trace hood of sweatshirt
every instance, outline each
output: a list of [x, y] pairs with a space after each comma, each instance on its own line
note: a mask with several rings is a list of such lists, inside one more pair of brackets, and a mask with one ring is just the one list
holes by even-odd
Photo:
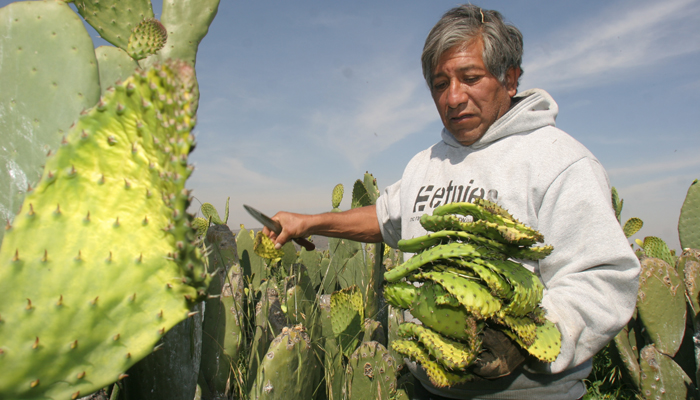
[[472, 149], [478, 149], [486, 146], [493, 142], [510, 135], [527, 132], [546, 126], [555, 126], [555, 122], [558, 112], [558, 106], [552, 97], [545, 91], [541, 89], [529, 89], [514, 96], [513, 101], [515, 105], [492, 125], [489, 128], [482, 137], [470, 146], [465, 146], [458, 142], [450, 132], [443, 128], [442, 133], [442, 138], [445, 143], [453, 147], [468, 147]]

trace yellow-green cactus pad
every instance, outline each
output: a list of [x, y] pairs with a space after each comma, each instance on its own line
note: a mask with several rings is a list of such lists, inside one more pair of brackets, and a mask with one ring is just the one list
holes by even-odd
[[165, 45], [167, 38], [167, 30], [159, 21], [153, 18], [148, 18], [143, 20], [133, 29], [129, 38], [127, 49], [128, 54], [135, 60], [139, 60], [155, 53]]
[[502, 303], [498, 298], [494, 297], [486, 287], [477, 281], [454, 274], [450, 272], [429, 271], [413, 275], [416, 279], [431, 280], [439, 284], [448, 292], [455, 297], [464, 308], [470, 313], [474, 314], [477, 318], [482, 319], [490, 317], [496, 314], [502, 308]]
[[440, 364], [431, 358], [430, 353], [418, 343], [410, 340], [397, 340], [392, 343], [392, 348], [396, 351], [407, 356], [421, 364], [425, 370], [432, 384], [437, 387], [448, 387], [463, 383], [468, 382], [474, 379], [473, 375], [466, 373], [461, 373], [449, 372]]
[[476, 336], [470, 343], [463, 343], [451, 340], [423, 326], [408, 322], [399, 326], [399, 335], [407, 338], [414, 337], [421, 343], [428, 353], [444, 366], [451, 369], [464, 369], [470, 365], [475, 360], [479, 353], [481, 348], [481, 343]]
[[554, 362], [559, 354], [561, 349], [561, 334], [555, 324], [547, 320], [541, 325], [537, 326], [536, 331], [536, 337], [532, 344], [525, 344], [518, 335], [511, 331], [507, 330], [502, 331], [517, 343], [529, 353], [541, 361], [548, 362]]
[[25, 199], [21, 210], [7, 230], [0, 253], [0, 391], [4, 398], [43, 399], [71, 399], [90, 393], [115, 381], [131, 366], [149, 353], [165, 332], [187, 317], [191, 306], [204, 295], [209, 279], [204, 269], [199, 250], [191, 243], [194, 236], [186, 210], [190, 200], [184, 184], [191, 171], [186, 161], [193, 141], [190, 132], [195, 122], [191, 107], [192, 67], [185, 64], [174, 64], [139, 72], [108, 92], [93, 109], [86, 111], [69, 131], [57, 153], [47, 160], [42, 180]]
[[333, 188], [332, 195], [332, 208], [334, 209], [338, 209], [343, 198], [344, 192], [344, 188], [342, 184], [338, 184]]
[[270, 238], [261, 231], [259, 231], [256, 235], [253, 249], [256, 254], [261, 257], [267, 259], [275, 259], [280, 258], [284, 255], [284, 251], [280, 249], [275, 249], [275, 245]]

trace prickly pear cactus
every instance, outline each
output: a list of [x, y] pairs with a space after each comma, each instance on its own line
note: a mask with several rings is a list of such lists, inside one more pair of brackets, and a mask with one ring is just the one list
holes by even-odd
[[194, 124], [191, 91], [193, 70], [188, 64], [174, 63], [138, 73], [110, 91], [71, 128], [58, 152], [48, 159], [41, 181], [26, 198], [20, 212], [7, 228], [0, 254], [0, 292], [4, 293], [0, 307], [0, 368], [3, 377], [0, 381], [0, 392], [11, 398], [73, 398], [89, 393], [121, 378], [124, 371], [152, 351], [155, 344], [170, 328], [187, 317], [191, 307], [204, 295], [210, 278], [204, 270], [199, 250], [191, 242], [194, 236], [186, 209], [191, 199], [183, 184], [192, 171], [186, 160], [193, 141], [190, 132]]
[[697, 179], [691, 184], [688, 190], [687, 195], [681, 210], [678, 226], [679, 238], [683, 249], [689, 248], [700, 249], [700, 186]]
[[347, 399], [371, 398], [379, 400], [387, 400], [393, 398], [396, 392], [396, 362], [383, 345], [374, 341], [369, 341], [361, 344], [349, 358], [344, 398]]
[[254, 386], [249, 395], [250, 399], [311, 399], [321, 374], [321, 369], [311, 345], [311, 341], [303, 326], [297, 325], [291, 328], [283, 328], [281, 333], [273, 340], [263, 359], [258, 371]]
[[132, 31], [136, 29], [143, 20], [148, 19], [152, 19], [154, 16], [150, 0], [104, 0], [100, 1], [76, 0], [74, 2], [79, 13], [105, 40], [118, 47], [127, 50]]
[[[11, 222], [21, 205], [22, 201], [30, 186], [34, 186], [41, 176], [48, 154], [55, 152], [72, 123], [76, 120], [82, 110], [93, 106], [99, 100], [100, 88], [96, 57], [93, 44], [79, 17], [62, 1], [27, 1], [12, 3], [0, 9], [0, 219], [4, 225], [6, 221]], [[1, 241], [4, 234], [4, 229], [0, 234]]]
[[686, 322], [686, 311], [685, 288], [682, 280], [674, 267], [659, 259], [651, 258], [646, 258], [641, 261], [642, 269], [640, 275], [640, 284], [637, 305], [638, 316], [651, 343], [654, 343], [658, 350], [673, 357], [680, 347], [685, 332]]
[[333, 211], [339, 210], [340, 203], [341, 203], [343, 198], [344, 192], [344, 188], [342, 184], [337, 184], [334, 188], [332, 192], [332, 205]]

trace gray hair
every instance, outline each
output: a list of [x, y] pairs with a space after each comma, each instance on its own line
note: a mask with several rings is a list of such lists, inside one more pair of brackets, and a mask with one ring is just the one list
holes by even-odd
[[520, 68], [522, 77], [522, 69], [523, 39], [522, 34], [515, 26], [505, 23], [501, 14], [494, 10], [485, 10], [470, 4], [466, 4], [447, 11], [432, 29], [427, 37], [421, 58], [424, 77], [430, 88], [434, 70], [442, 54], [457, 45], [464, 45], [480, 35], [483, 40], [484, 46], [482, 57], [485, 65], [489, 72], [496, 77], [501, 84], [506, 85], [506, 73], [511, 67]]

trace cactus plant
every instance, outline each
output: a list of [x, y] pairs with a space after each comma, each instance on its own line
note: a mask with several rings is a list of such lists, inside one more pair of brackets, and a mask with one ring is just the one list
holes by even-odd
[[[79, 17], [62, 1], [28, 2], [12, 3], [0, 9], [0, 149], [0, 214], [3, 220], [11, 223], [30, 187], [35, 185], [41, 175], [48, 153], [55, 152], [72, 123], [76, 120], [82, 110], [93, 106], [99, 100], [100, 90], [98, 70], [93, 44]], [[5, 232], [0, 230], [0, 241]]]
[[684, 202], [681, 211], [678, 224], [678, 229], [680, 242], [683, 249], [689, 248], [700, 249], [700, 185], [696, 178], [689, 188]]
[[[135, 74], [102, 98], [96, 107], [86, 112], [67, 134], [65, 142], [55, 155], [48, 159], [42, 180], [26, 198], [20, 212], [7, 230], [0, 252], [0, 265], [13, 267], [3, 269], [0, 285], [5, 296], [0, 308], [4, 329], [0, 329], [4, 367], [0, 392], [12, 396], [39, 397], [44, 395], [69, 397], [81, 393], [89, 393], [114, 381], [130, 366], [149, 353], [164, 333], [187, 316], [195, 301], [204, 295], [209, 278], [202, 266], [199, 250], [191, 242], [194, 238], [185, 210], [190, 200], [183, 183], [191, 171], [186, 162], [192, 141], [190, 133], [192, 127], [190, 66], [178, 63]], [[74, 279], [76, 268], [80, 268], [81, 279]], [[37, 237], [36, 230], [53, 233]], [[75, 356], [61, 356], [68, 348]], [[52, 385], [58, 381], [68, 382], [63, 385]], [[73, 238], [66, 242], [55, 238]]]
[[371, 397], [378, 400], [385, 400], [392, 399], [396, 392], [396, 362], [383, 345], [374, 341], [369, 341], [361, 344], [349, 358], [349, 362], [347, 368], [347, 376], [344, 399], [354, 399]]

